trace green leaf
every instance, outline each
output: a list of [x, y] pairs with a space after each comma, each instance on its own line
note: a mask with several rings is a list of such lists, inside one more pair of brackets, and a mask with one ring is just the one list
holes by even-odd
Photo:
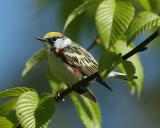
[[22, 72], [22, 75], [20, 76], [25, 77], [38, 63], [46, 59], [47, 59], [47, 55], [45, 49], [42, 49], [38, 51], [26, 62], [25, 67]]
[[16, 106], [16, 114], [19, 120], [19, 121], [23, 128], [47, 128], [48, 123], [55, 109], [55, 105], [54, 98], [48, 95], [42, 96], [39, 100], [38, 94], [36, 92], [30, 91], [29, 92], [23, 93], [18, 99]]
[[153, 0], [151, 1], [150, 2], [150, 3], [152, 7], [152, 11], [157, 13], [157, 15], [160, 11], [160, 0]]
[[154, 28], [152, 27], [156, 27], [160, 25], [160, 20], [159, 16], [151, 12], [143, 12], [139, 13], [137, 17], [134, 18], [129, 27], [127, 33], [127, 44], [130, 44], [137, 35], [139, 35], [145, 31]]
[[103, 1], [102, 1], [97, 9], [96, 13], [96, 17], [95, 18], [98, 31], [98, 33], [102, 42], [105, 47], [105, 48], [109, 48], [113, 46], [116, 40], [120, 38], [124, 35], [127, 29], [129, 24], [133, 18], [134, 14], [134, 8], [130, 3], [121, 1], [116, 2], [116, 0], [105, 0]]
[[110, 72], [119, 64], [122, 62], [121, 54], [116, 54], [115, 52], [111, 52], [105, 51], [100, 58], [98, 66], [100, 75], [101, 75], [102, 79], [105, 79]]
[[16, 105], [17, 98], [11, 98], [13, 99], [9, 99], [9, 100], [5, 102], [0, 104], [0, 115], [6, 115], [15, 108], [15, 103]]
[[38, 105], [39, 99], [38, 94], [35, 92], [30, 91], [25, 93], [24, 93], [19, 97], [17, 102], [16, 105], [16, 114], [22, 127], [25, 128], [35, 128], [36, 121], [35, 120], [34, 113]]
[[151, 8], [149, 0], [138, 0], [138, 1], [145, 10], [150, 11], [151, 11]]
[[49, 95], [45, 95], [40, 98], [38, 106], [35, 112], [36, 126], [36, 128], [45, 127], [47, 126], [55, 110], [55, 104], [54, 97]]
[[101, 128], [101, 117], [100, 110], [98, 104], [89, 99], [79, 95], [78, 93], [74, 92], [71, 93], [71, 98], [74, 105], [79, 116], [86, 128]]
[[132, 62], [130, 61], [124, 61], [126, 60], [122, 61], [123, 68], [124, 68], [128, 78], [128, 80], [133, 80], [135, 75], [136, 70]]
[[4, 117], [0, 116], [0, 127], [3, 128], [13, 128], [14, 125], [13, 125], [11, 121], [6, 118], [8, 117]]
[[138, 0], [138, 1], [141, 5], [146, 11], [155, 12], [158, 14], [160, 10], [160, 0]]
[[71, 12], [70, 14], [67, 18], [65, 22], [64, 29], [63, 30], [64, 32], [69, 25], [74, 19], [85, 11], [90, 7], [91, 7], [96, 4], [98, 3], [96, 2], [100, 3], [98, 2], [102, 0], [85, 0], [83, 3], [73, 10], [72, 14]]
[[[143, 81], [144, 74], [143, 73], [143, 68], [138, 54], [135, 54], [135, 55], [128, 59], [128, 60], [132, 62], [135, 67], [136, 71], [135, 75], [138, 76], [138, 79], [134, 79], [132, 82], [128, 82], [129, 85], [131, 90], [131, 93], [134, 94], [137, 88], [138, 95], [139, 97], [142, 89]], [[125, 54], [133, 49], [134, 47], [133, 43], [131, 43], [133, 44], [127, 47], [126, 45], [126, 41], [124, 40], [119, 40], [118, 42], [117, 40], [115, 47], [114, 52], [121, 53], [124, 55]], [[122, 65], [121, 67], [119, 64], [119, 68], [123, 73], [124, 69]]]
[[56, 79], [48, 67], [48, 79], [50, 86], [51, 86], [53, 95], [56, 95], [58, 91], [60, 91], [66, 89], [66, 85], [62, 82], [61, 82], [57, 79]]
[[13, 96], [20, 96], [22, 93], [33, 90], [33, 89], [28, 88], [24, 87], [14, 87], [16, 88], [11, 88], [7, 90], [0, 92], [0, 98], [8, 97]]

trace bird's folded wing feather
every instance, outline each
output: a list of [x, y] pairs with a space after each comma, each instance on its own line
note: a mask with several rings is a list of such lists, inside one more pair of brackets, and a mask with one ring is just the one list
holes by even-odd
[[64, 53], [63, 53], [65, 58], [69, 64], [70, 63], [73, 66], [79, 69], [84, 75], [88, 76], [98, 71], [98, 65], [96, 61], [90, 53], [79, 45], [77, 44], [74, 44], [70, 45], [64, 48]]

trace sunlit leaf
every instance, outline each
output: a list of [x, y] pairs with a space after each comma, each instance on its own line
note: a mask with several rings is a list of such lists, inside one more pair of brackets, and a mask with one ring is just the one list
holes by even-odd
[[150, 11], [151, 11], [151, 8], [149, 0], [138, 0], [138, 1], [145, 10]]
[[156, 27], [160, 25], [160, 17], [157, 15], [151, 12], [142, 12], [138, 14], [139, 15], [135, 17], [131, 23], [128, 29], [127, 34], [127, 44], [130, 44], [137, 35], [139, 35], [145, 31], [154, 28], [152, 27]]
[[25, 65], [25, 67], [22, 72], [22, 75], [20, 76], [25, 77], [38, 63], [46, 59], [47, 57], [47, 55], [45, 49], [42, 49], [38, 51], [29, 59], [28, 60]]
[[66, 29], [73, 20], [78, 16], [88, 9], [88, 8], [93, 6], [94, 5], [100, 3], [98, 2], [102, 0], [85, 0], [83, 3], [73, 10], [73, 11], [68, 17], [65, 22], [64, 28], [64, 32]]
[[88, 128], [101, 128], [101, 117], [100, 110], [98, 104], [91, 100], [89, 100], [89, 99], [79, 95], [78, 93], [74, 92], [72, 93], [71, 94], [71, 98], [75, 107], [77, 111], [78, 115], [82, 121], [85, 127]]
[[113, 52], [109, 52], [105, 51], [100, 58], [98, 68], [99, 68], [99, 72], [103, 80], [104, 79], [105, 79], [110, 72], [119, 64], [122, 62], [121, 54], [117, 54]]
[[32, 91], [30, 91], [25, 93], [24, 93], [19, 97], [17, 102], [16, 105], [16, 114], [20, 123], [23, 128], [47, 128], [48, 123], [55, 109], [54, 103], [55, 105], [54, 98], [50, 96], [44, 96], [40, 98], [39, 98], [37, 93]]
[[38, 94], [36, 92], [28, 91], [30, 92], [23, 93], [19, 98], [16, 105], [16, 114], [19, 120], [19, 121], [23, 128], [35, 128], [36, 121], [35, 120], [34, 113], [38, 105], [39, 99]]
[[158, 14], [160, 10], [160, 0], [138, 0], [138, 1], [143, 8], [147, 11], [149, 11], [154, 12]]
[[33, 90], [32, 89], [25, 87], [14, 87], [16, 88], [11, 88], [7, 90], [0, 92], [0, 98], [8, 97], [13, 96], [19, 96], [23, 93], [29, 91]]
[[0, 128], [13, 128], [14, 125], [13, 125], [11, 121], [6, 118], [8, 117], [4, 117], [0, 116]]
[[127, 29], [129, 24], [133, 18], [134, 14], [134, 8], [130, 3], [122, 1], [110, 0], [105, 0], [101, 2], [96, 12], [96, 23], [98, 31], [98, 33], [102, 42], [105, 47], [105, 48], [109, 48], [113, 46], [115, 44], [116, 40], [120, 38], [123, 34], [124, 35]]

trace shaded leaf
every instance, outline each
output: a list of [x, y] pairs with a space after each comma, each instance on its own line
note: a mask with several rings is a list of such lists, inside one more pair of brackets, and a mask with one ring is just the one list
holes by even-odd
[[47, 55], [45, 49], [41, 49], [38, 51], [29, 59], [28, 60], [25, 65], [25, 67], [22, 72], [22, 75], [20, 76], [25, 77], [38, 63], [46, 59], [47, 57]]
[[24, 87], [14, 87], [16, 88], [11, 88], [7, 90], [0, 92], [0, 98], [8, 97], [13, 96], [19, 96], [23, 93], [29, 91], [33, 90], [32, 89]]
[[121, 54], [116, 54], [115, 52], [111, 52], [105, 51], [100, 58], [98, 66], [100, 75], [101, 75], [102, 79], [105, 79], [110, 72], [119, 64], [122, 62]]
[[[139, 97], [142, 89], [143, 81], [144, 74], [143, 73], [143, 68], [138, 54], [135, 54], [135, 55], [128, 59], [128, 60], [132, 62], [135, 67], [136, 71], [135, 75], [138, 76], [138, 79], [134, 79], [132, 82], [128, 82], [131, 90], [131, 93], [134, 94], [136, 90], [137, 90]], [[127, 47], [126, 45], [126, 41], [124, 40], [119, 40], [118, 42], [117, 40], [115, 47], [114, 52], [121, 53], [124, 55], [125, 54], [134, 48], [134, 45], [133, 44]], [[122, 68], [124, 67], [119, 65], [119, 70], [120, 68], [121, 72], [125, 72], [124, 68]]]
[[55, 104], [54, 97], [53, 97], [49, 95], [45, 95], [40, 98], [38, 106], [35, 112], [36, 126], [36, 128], [45, 127], [47, 126], [55, 110]]
[[[69, 84], [67, 85], [72, 85], [76, 83], [78, 79], [79, 81], [80, 79], [78, 76], [77, 79], [74, 77], [70, 77], [71, 74], [72, 76], [72, 72], [69, 71], [71, 70], [63, 70], [67, 67], [60, 61], [62, 61], [60, 57], [53, 57], [53, 55], [48, 55], [48, 65], [49, 69], [53, 75], [54, 77], [55, 75], [57, 79], [60, 81], [64, 81], [62, 82]], [[56, 76], [60, 76], [62, 77], [58, 77]]]
[[66, 88], [66, 85], [62, 82], [61, 82], [57, 79], [56, 79], [48, 67], [48, 79], [50, 86], [52, 89], [53, 96], [54, 95], [56, 95], [58, 91], [60, 91]]
[[55, 109], [54, 103], [55, 105], [54, 98], [50, 96], [44, 96], [39, 99], [38, 94], [36, 92], [30, 91], [25, 93], [24, 93], [19, 97], [17, 102], [16, 105], [16, 114], [20, 123], [23, 128], [47, 128], [48, 123]]
[[100, 110], [98, 104], [89, 99], [79, 95], [78, 93], [74, 92], [71, 93], [71, 98], [74, 105], [79, 116], [83, 123], [86, 128], [101, 128], [101, 119]]
[[124, 35], [127, 29], [129, 24], [133, 18], [134, 14], [134, 8], [130, 3], [121, 1], [116, 2], [116, 0], [106, 0], [102, 1], [97, 9], [96, 14], [96, 18], [95, 16], [96, 21], [96, 25], [98, 30], [98, 33], [102, 42], [105, 47], [105, 48], [109, 48], [113, 46], [116, 40], [120, 38], [120, 37]]
[[96, 4], [100, 1], [102, 0], [85, 0], [83, 3], [73, 10], [72, 14], [71, 12], [70, 14], [67, 18], [65, 22], [63, 31], [67, 30], [66, 29], [69, 25], [74, 19], [85, 11], [90, 7], [91, 7]]
[[159, 16], [151, 12], [142, 12], [138, 14], [139, 15], [135, 17], [131, 23], [128, 29], [127, 34], [127, 44], [130, 44], [137, 35], [139, 35], [145, 31], [154, 28], [152, 27], [156, 27], [160, 25], [160, 20]]
[[0, 116], [0, 127], [3, 128], [13, 128], [14, 125], [13, 125], [11, 121], [6, 118], [8, 117], [4, 117]]
[[133, 80], [135, 75], [136, 70], [132, 62], [130, 61], [124, 61], [126, 60], [122, 61], [122, 64], [125, 71], [127, 75], [128, 79], [129, 80]]
[[9, 100], [5, 102], [0, 104], [0, 115], [6, 115], [15, 108], [15, 103], [16, 105], [17, 98], [11, 98], [13, 99], [9, 99]]

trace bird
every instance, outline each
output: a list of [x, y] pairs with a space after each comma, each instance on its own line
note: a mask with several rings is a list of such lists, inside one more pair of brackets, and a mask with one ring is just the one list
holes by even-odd
[[[59, 81], [63, 82], [69, 87], [74, 84], [83, 79], [97, 72], [98, 72], [98, 63], [95, 59], [90, 53], [89, 51], [88, 51], [77, 43], [76, 43], [62, 33], [58, 32], [48, 32], [42, 37], [37, 37], [35, 38], [41, 41], [45, 44], [47, 48], [49, 68], [53, 71], [52, 73]], [[95, 97], [91, 91], [87, 88], [81, 88], [81, 87], [76, 90], [75, 91], [94, 101], [96, 101]], [[125, 76], [125, 74], [113, 71], [107, 76], [110, 77], [115, 77], [120, 78], [124, 76]], [[111, 92], [113, 90], [99, 77], [95, 80], [97, 81], [101, 84], [108, 88]]]

